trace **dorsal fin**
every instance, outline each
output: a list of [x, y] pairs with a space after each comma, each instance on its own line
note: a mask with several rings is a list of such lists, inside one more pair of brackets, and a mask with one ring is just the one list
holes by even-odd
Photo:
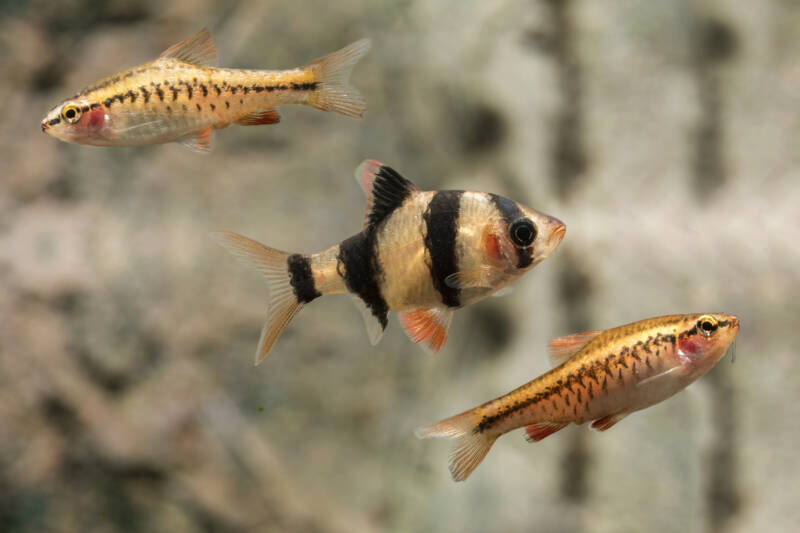
[[575, 354], [589, 342], [603, 332], [603, 330], [592, 330], [590, 331], [582, 332], [552, 340], [550, 344], [550, 360], [555, 365], [561, 364]]
[[203, 28], [193, 36], [170, 47], [163, 52], [159, 57], [162, 58], [172, 58], [200, 66], [209, 66], [214, 67], [217, 63], [217, 50], [212, 37], [208, 29]]
[[357, 169], [355, 175], [365, 194], [367, 201], [367, 207], [364, 224], [364, 229], [374, 228], [384, 220], [408, 198], [411, 194], [421, 190], [412, 183], [404, 178], [393, 169], [375, 160], [365, 160]]

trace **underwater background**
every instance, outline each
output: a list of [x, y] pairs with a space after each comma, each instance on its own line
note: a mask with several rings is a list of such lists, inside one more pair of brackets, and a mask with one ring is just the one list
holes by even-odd
[[[427, 532], [796, 531], [800, 526], [798, 499], [800, 415], [800, 3], [789, 1], [508, 0], [493, 2], [423, 1], [89, 1], [0, 1], [0, 486], [0, 532], [176, 532]], [[424, 189], [476, 189], [502, 194], [565, 221], [568, 230], [562, 245], [505, 297], [488, 299], [456, 313], [447, 347], [435, 357], [409, 342], [394, 317], [380, 345], [371, 348], [358, 311], [345, 297], [321, 299], [298, 314], [261, 367], [251, 364], [266, 306], [266, 282], [242, 267], [206, 236], [210, 230], [236, 231], [280, 249], [314, 253], [361, 230], [365, 201], [352, 172], [366, 157], [382, 160]], [[742, 319], [734, 365], [728, 357], [688, 389], [600, 434], [574, 425], [538, 444], [525, 443], [521, 430], [501, 439], [468, 481], [455, 485], [447, 469], [450, 441], [417, 441], [412, 430], [505, 393], [546, 371], [549, 339], [587, 329], [606, 329], [654, 315], [724, 311]], [[222, 67], [292, 68], [367, 36], [373, 50], [355, 67], [352, 82], [367, 99], [367, 117], [358, 121], [300, 106], [282, 106], [280, 125], [219, 130], [212, 154], [201, 156], [175, 144], [136, 148], [96, 148], [62, 143], [40, 132], [40, 120], [51, 106], [97, 79], [150, 59], [207, 25], [215, 39]]]

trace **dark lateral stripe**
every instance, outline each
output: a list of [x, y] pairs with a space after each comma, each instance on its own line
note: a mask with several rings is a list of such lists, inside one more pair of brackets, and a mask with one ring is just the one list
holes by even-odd
[[513, 403], [505, 405], [494, 414], [484, 416], [476, 427], [473, 433], [481, 433], [493, 425], [514, 413], [540, 402], [547, 401], [555, 397], [561, 397], [565, 393], [563, 397], [567, 406], [569, 405], [568, 394], [578, 392], [578, 402], [581, 403], [580, 389], [573, 389], [573, 385], [577, 385], [586, 390], [589, 396], [583, 408], [587, 411], [589, 407], [589, 400], [594, 399], [593, 384], [586, 379], [590, 379], [600, 388], [607, 387], [607, 383], [601, 384], [596, 376], [603, 367], [608, 367], [612, 355], [608, 355], [604, 361], [588, 362], [577, 369], [577, 371], [569, 374], [558, 380], [553, 384], [526, 398], [518, 400]]
[[47, 123], [51, 126], [55, 125], [61, 122], [61, 121], [59, 117], [56, 117], [52, 119]]
[[300, 254], [293, 254], [288, 257], [287, 262], [288, 269], [290, 276], [290, 283], [293, 289], [298, 302], [303, 303], [308, 303], [321, 296], [322, 294], [316, 290], [310, 263], [309, 258]]
[[429, 268], [433, 285], [440, 294], [444, 304], [450, 307], [460, 307], [460, 289], [448, 286], [445, 282], [446, 277], [458, 271], [458, 264], [456, 254], [456, 240], [460, 205], [460, 201], [463, 191], [438, 191], [431, 200], [423, 216], [426, 227], [424, 242], [430, 258]]
[[341, 243], [337, 258], [338, 262], [337, 269], [339, 273], [343, 278], [349, 291], [360, 297], [367, 307], [379, 321], [384, 330], [388, 324], [388, 306], [381, 292], [379, 281], [382, 275], [382, 270], [378, 262], [376, 252], [376, 233], [372, 231], [367, 231], [349, 238]]
[[[517, 203], [507, 198], [490, 193], [490, 198], [502, 216], [509, 227], [516, 219], [525, 218], [525, 214], [520, 209]], [[514, 245], [518, 255], [517, 268], [527, 268], [532, 262], [533, 246], [521, 247]]]

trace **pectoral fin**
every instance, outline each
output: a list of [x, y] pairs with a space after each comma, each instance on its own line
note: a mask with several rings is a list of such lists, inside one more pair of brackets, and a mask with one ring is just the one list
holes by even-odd
[[664, 378], [674, 373], [682, 370], [684, 368], [680, 365], [677, 365], [659, 373], [644, 379], [636, 384], [637, 387], [642, 387], [659, 380]]
[[502, 276], [502, 271], [488, 265], [484, 265], [478, 269], [464, 270], [451, 274], [445, 278], [445, 284], [450, 287], [457, 289], [480, 288], [492, 288], [498, 284]]

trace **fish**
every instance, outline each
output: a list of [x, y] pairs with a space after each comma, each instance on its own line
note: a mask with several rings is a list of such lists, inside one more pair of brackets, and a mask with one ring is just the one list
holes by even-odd
[[490, 193], [458, 190], [423, 191], [390, 167], [374, 160], [365, 160], [354, 173], [366, 197], [367, 207], [362, 231], [323, 251], [309, 255], [279, 251], [235, 233], [218, 231], [209, 235], [242, 263], [254, 267], [267, 277], [269, 291], [267, 316], [255, 355], [256, 365], [264, 359], [285, 327], [302, 307], [323, 295], [349, 293], [362, 314], [372, 346], [377, 344], [388, 324], [389, 311], [396, 312], [409, 339], [431, 352], [438, 352], [446, 342], [453, 312], [501, 290], [546, 258], [561, 242], [567, 227], [558, 219], [526, 207], [510, 199]]
[[279, 123], [281, 117], [275, 107], [287, 104], [302, 104], [356, 118], [362, 117], [366, 108], [365, 99], [348, 82], [353, 66], [370, 49], [370, 40], [362, 39], [342, 49], [299, 68], [287, 70], [254, 70], [217, 68], [217, 50], [208, 28], [204, 28], [193, 36], [165, 50], [157, 59], [99, 80], [51, 109], [40, 124], [43, 132], [66, 142], [98, 146], [138, 146], [178, 142], [197, 152], [206, 153], [212, 149], [214, 130], [234, 125], [251, 126]]
[[659, 403], [680, 391], [710, 370], [724, 355], [739, 332], [739, 318], [724, 314], [684, 314], [651, 318], [611, 329], [582, 332], [553, 340], [550, 346], [551, 361], [558, 366], [513, 391], [455, 416], [415, 431], [419, 439], [443, 437], [455, 439], [450, 458], [449, 469], [454, 481], [464, 481], [481, 462], [497, 438], [523, 426], [528, 442], [537, 442], [573, 423], [578, 425], [590, 421], [593, 429], [605, 432], [631, 413]]

